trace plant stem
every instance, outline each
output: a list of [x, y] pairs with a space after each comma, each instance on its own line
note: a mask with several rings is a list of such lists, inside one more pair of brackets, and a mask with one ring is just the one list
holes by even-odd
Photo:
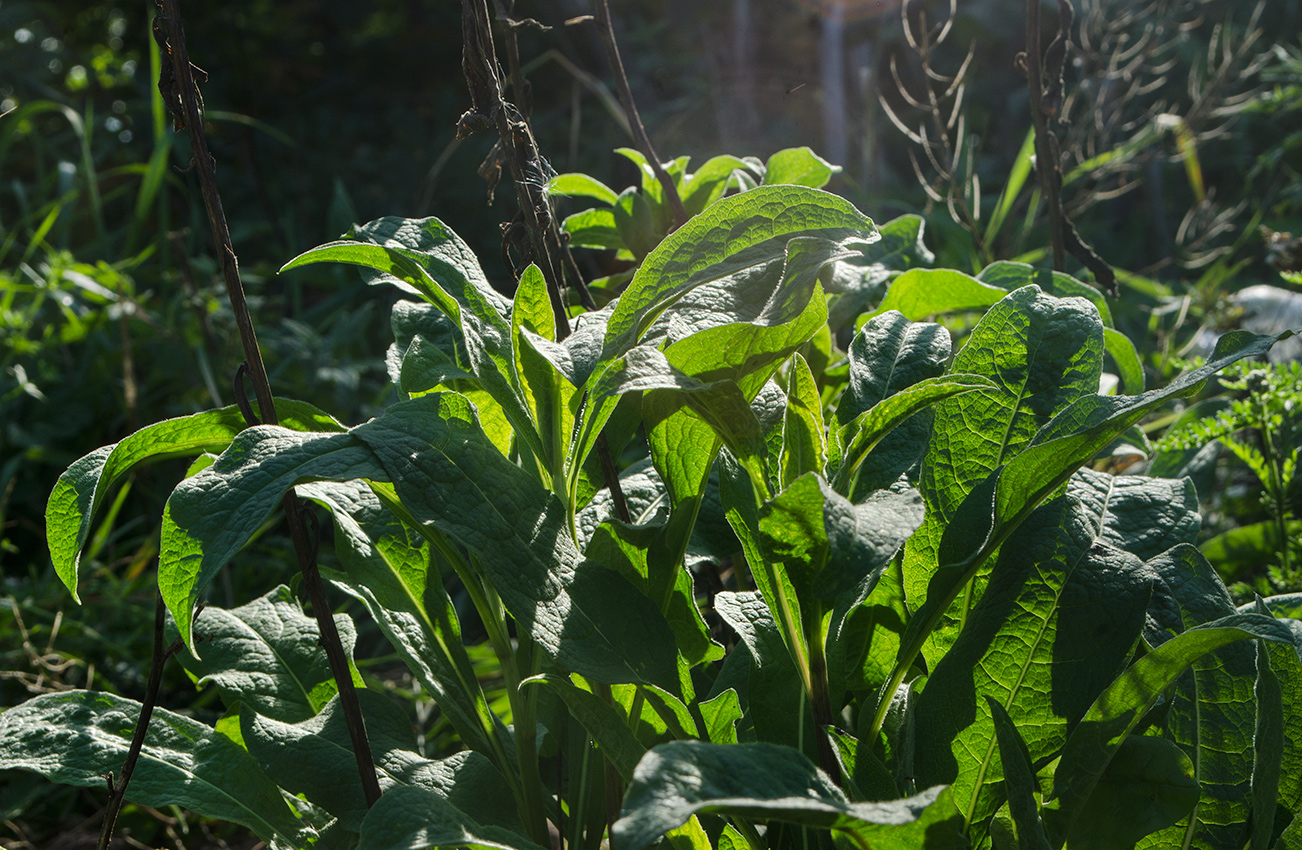
[[619, 53], [607, 0], [595, 0], [596, 17], [618, 93], [633, 132], [639, 150], [647, 160], [662, 188], [675, 216], [675, 228], [682, 226], [689, 218], [673, 181], [665, 171], [655, 152], [637, 109]]
[[[172, 74], [184, 113], [184, 123], [189, 132], [195, 167], [233, 313], [239, 331], [247, 369], [251, 377], [262, 424], [274, 424], [278, 422], [268, 378], [259, 349], [238, 269], [237, 261], [216, 183], [215, 162], [208, 149], [203, 128], [203, 116], [197, 100], [197, 87], [185, 42], [178, 0], [161, 0], [167, 30], [171, 61], [171, 74], [160, 74], [160, 90]], [[315, 560], [315, 545], [309, 540], [296, 495], [292, 489], [283, 497], [282, 504], [311, 605], [320, 630], [320, 640], [336, 682], [352, 745], [362, 786], [368, 806], [378, 800], [381, 792], [350, 669], [320, 579]]]
[[164, 650], [163, 644], [164, 636], [165, 608], [160, 592], [156, 597], [153, 651], [146, 693], [119, 780], [115, 784], [109, 776], [111, 792], [102, 823], [97, 850], [107, 850], [115, 827], [117, 817], [125, 798], [125, 794], [142, 750], [148, 727], [159, 693], [164, 666], [167, 660], [184, 645], [179, 639]]

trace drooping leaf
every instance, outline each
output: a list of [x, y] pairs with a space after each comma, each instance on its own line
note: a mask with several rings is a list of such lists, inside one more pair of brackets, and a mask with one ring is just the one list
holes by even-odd
[[330, 509], [335, 526], [335, 550], [345, 573], [331, 579], [333, 584], [361, 601], [409, 668], [427, 690], [467, 746], [491, 757], [497, 756], [489, 740], [495, 722], [463, 644], [457, 613], [436, 571], [431, 575], [430, 545], [383, 506], [371, 486], [361, 481], [313, 483], [297, 485], [298, 494]]
[[660, 313], [682, 294], [699, 285], [781, 257], [791, 236], [817, 236], [833, 241], [852, 239], [871, 242], [875, 233], [871, 222], [844, 200], [818, 190], [791, 186], [765, 186], [720, 200], [662, 241], [642, 264], [611, 315], [606, 332], [604, 354], [611, 358], [629, 350]]
[[848, 325], [874, 302], [880, 300], [887, 282], [899, 273], [917, 267], [930, 265], [935, 259], [923, 242], [924, 220], [920, 215], [906, 214], [879, 226], [880, 240], [862, 248], [860, 257], [847, 259], [833, 265], [830, 277], [824, 284], [829, 300], [829, 326], [837, 331]]
[[[956, 803], [970, 827], [991, 816], [1001, 803], [1003, 772], [994, 721], [987, 700], [993, 699], [1006, 708], [1022, 735], [1032, 761], [1039, 761], [1062, 747], [1069, 731], [1113, 678], [1124, 670], [1142, 630], [1145, 612], [1155, 577], [1136, 557], [1099, 543], [1094, 519], [1074, 500], [1064, 499], [1045, 504], [1004, 543], [984, 594], [972, 610], [956, 642], [936, 666], [916, 703], [918, 740], [913, 770], [923, 784], [951, 783]], [[1094, 602], [1105, 597], [1109, 603], [1101, 609]]]
[[[161, 808], [178, 804], [200, 815], [243, 824], [265, 841], [280, 840], [292, 846], [312, 839], [303, 826], [273, 783], [241, 745], [203, 724], [160, 707], [155, 708], [137, 766], [126, 794], [127, 801]], [[62, 784], [103, 789], [106, 775], [118, 773], [128, 752], [141, 704], [103, 692], [67, 691], [38, 696], [0, 714], [0, 768], [30, 771]]]
[[[263, 769], [281, 788], [303, 797], [339, 818], [348, 829], [357, 830], [367, 809], [345, 716], [336, 697], [319, 715], [298, 723], [282, 723], [245, 708], [240, 717], [244, 742]], [[482, 822], [520, 830], [509, 786], [483, 755], [476, 753], [458, 754], [442, 760], [432, 760], [419, 755], [412, 726], [402, 708], [380, 693], [366, 689], [357, 693], [381, 791], [409, 784], [438, 791], [457, 808]]]
[[614, 827], [613, 850], [642, 850], [668, 831], [686, 822], [691, 815], [710, 813], [733, 814], [834, 830], [847, 836], [859, 847], [925, 849], [966, 847], [949, 796], [944, 788], [933, 788], [909, 798], [883, 803], [849, 803], [838, 789], [799, 752], [769, 744], [716, 745], [695, 741], [670, 743], [651, 749], [639, 764], [625, 800], [623, 812]]
[[295, 482], [307, 479], [348, 480], [362, 478], [383, 480], [386, 474], [370, 450], [350, 434], [305, 434], [274, 426], [259, 426], [242, 431], [211, 467], [177, 485], [164, 509], [159, 566], [159, 590], [191, 654], [201, 658], [192, 636], [193, 612], [200, 594], [218, 571], [242, 548]]
[[[61, 475], [50, 496], [46, 511], [46, 533], [52, 561], [61, 580], [78, 601], [77, 578], [81, 551], [90, 535], [94, 517], [113, 486], [133, 469], [142, 464], [223, 451], [247, 424], [236, 405], [163, 421], [146, 427], [115, 444], [103, 447], [76, 461]], [[278, 398], [275, 403], [278, 418], [284, 427], [303, 432], [335, 432], [345, 430], [343, 426], [323, 412], [304, 402]]]
[[1101, 539], [1144, 560], [1150, 559], [1181, 543], [1195, 543], [1202, 524], [1197, 494], [1190, 479], [1177, 480], [1139, 476], [1112, 475], [1082, 467], [1069, 480], [1067, 492], [1083, 501], [1094, 515], [1103, 520]]
[[1029, 751], [1014, 722], [1002, 705], [990, 695], [985, 695], [994, 727], [1003, 771], [1009, 810], [1017, 828], [1019, 850], [1051, 850], [1035, 797], [1038, 788]]
[[[305, 615], [290, 590], [282, 585], [253, 601], [230, 610], [207, 606], [196, 626], [203, 635], [204, 655], [201, 659], [182, 652], [177, 659], [200, 686], [211, 683], [218, 687], [227, 706], [240, 702], [275, 720], [294, 723], [315, 716], [337, 691], [331, 670], [319, 643], [320, 635], [315, 618]], [[365, 687], [351, 660], [357, 634], [350, 617], [342, 613], [334, 617], [344, 653], [353, 672], [354, 685]]]
[[899, 312], [911, 321], [918, 321], [949, 312], [984, 309], [998, 302], [1008, 294], [1006, 290], [983, 283], [970, 276], [951, 269], [925, 269], [917, 268], [906, 271], [893, 280], [886, 294], [872, 315], [876, 316], [893, 310]]
[[1134, 663], [1099, 696], [1068, 739], [1054, 777], [1054, 796], [1060, 800], [1051, 826], [1058, 844], [1075, 830], [1085, 805], [1121, 744], [1153, 705], [1159, 695], [1200, 657], [1240, 640], [1259, 638], [1293, 645], [1292, 636], [1286, 627], [1271, 619], [1251, 614], [1237, 614], [1189, 629], [1157, 647]]
[[358, 846], [373, 850], [430, 850], [449, 846], [477, 848], [481, 850], [543, 850], [540, 846], [517, 833], [502, 827], [482, 825], [457, 808], [442, 795], [427, 788], [401, 785], [390, 790], [369, 810], [362, 821]]

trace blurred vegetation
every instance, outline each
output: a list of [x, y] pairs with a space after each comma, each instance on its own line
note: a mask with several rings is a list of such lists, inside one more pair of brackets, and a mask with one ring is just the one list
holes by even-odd
[[[149, 645], [158, 509], [183, 468], [138, 475], [120, 495], [87, 554], [85, 606], [77, 610], [49, 568], [42, 513], [52, 483], [73, 460], [150, 422], [232, 402], [230, 379], [239, 356], [183, 134], [173, 134], [154, 86], [158, 59], [149, 0], [4, 0], [0, 7], [0, 336], [0, 709], [44, 690], [93, 686], [139, 698]], [[387, 215], [438, 215], [471, 242], [494, 280], [503, 280], [499, 223], [512, 217], [513, 193], [499, 190], [492, 205], [477, 170], [491, 141], [455, 139], [455, 121], [467, 106], [461, 67], [458, 4], [431, 0], [251, 0], [185, 8], [191, 58], [210, 75], [202, 96], [222, 194], [274, 388], [361, 422], [391, 400], [383, 361], [391, 296], [334, 267], [275, 276], [283, 261], [356, 223]], [[844, 166], [833, 187], [878, 221], [922, 211], [938, 264], [973, 271], [992, 259], [1040, 260], [1046, 243], [1023, 145], [1029, 125], [1025, 81], [1013, 62], [1024, 41], [1018, 16], [990, 0], [914, 0], [902, 16], [897, 2], [640, 0], [615, 4], [622, 51], [645, 123], [664, 156], [766, 155], [804, 144]], [[1068, 57], [1063, 108], [1068, 202], [1083, 237], [1123, 272], [1124, 294], [1113, 310], [1160, 382], [1206, 329], [1225, 329], [1236, 319], [1231, 293], [1253, 283], [1283, 283], [1268, 262], [1268, 236], [1302, 232], [1302, 0], [1078, 0], [1076, 48]], [[637, 180], [627, 160], [611, 151], [629, 143], [607, 87], [604, 54], [582, 0], [520, 1], [515, 13], [551, 27], [520, 29], [520, 55], [532, 87], [527, 103], [543, 152], [558, 171], [586, 171], [618, 189]], [[100, 795], [68, 788], [36, 797], [0, 774], [0, 840], [9, 848], [71, 845], [97, 830]], [[234, 605], [283, 582], [286, 543], [269, 534], [217, 592]], [[159, 846], [225, 846], [183, 813], [130, 811], [120, 831]], [[163, 699], [168, 706], [213, 712], [173, 665]], [[384, 680], [386, 648], [363, 635], [358, 657], [374, 649], [368, 676]], [[584, 258], [592, 277], [617, 269], [611, 257]], [[1221, 511], [1220, 534], [1238, 526], [1238, 516]], [[429, 703], [411, 699], [413, 717], [429, 718]]]

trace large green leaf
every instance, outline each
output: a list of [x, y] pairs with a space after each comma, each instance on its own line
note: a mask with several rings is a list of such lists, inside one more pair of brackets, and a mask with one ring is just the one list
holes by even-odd
[[1054, 796], [1059, 799], [1050, 824], [1058, 847], [1078, 829], [1089, 829], [1079, 819], [1091, 795], [1121, 745], [1166, 688], [1175, 682], [1198, 658], [1241, 640], [1258, 638], [1293, 645], [1292, 635], [1286, 626], [1266, 617], [1250, 614], [1234, 615], [1189, 629], [1157, 647], [1138, 660], [1101, 693], [1066, 742], [1054, 779]]
[[1262, 355], [1277, 341], [1292, 335], [1290, 331], [1276, 336], [1262, 336], [1236, 331], [1222, 337], [1209, 363], [1184, 374], [1164, 388], [1133, 397], [1084, 395], [1040, 431], [1033, 444], [971, 491], [944, 531], [937, 559], [941, 566], [928, 585], [927, 600], [910, 620], [894, 675], [900, 679], [950, 605], [998, 546], [1037, 506], [1066, 483], [1072, 474], [1149, 412], [1170, 400], [1194, 394], [1206, 379], [1240, 358]]
[[[76, 461], [61, 475], [50, 496], [46, 511], [46, 533], [52, 561], [60, 578], [78, 601], [77, 576], [81, 550], [90, 535], [94, 517], [112, 487], [133, 469], [142, 464], [223, 451], [247, 424], [236, 405], [163, 421], [143, 428], [115, 444], [103, 447]], [[278, 418], [284, 427], [303, 432], [337, 432], [345, 429], [337, 421], [307, 403], [277, 398], [275, 405]]]
[[[927, 518], [906, 549], [904, 565], [905, 589], [915, 610], [934, 594], [927, 588], [938, 567], [950, 562], [940, 553], [942, 537], [967, 495], [991, 473], [1023, 452], [1043, 427], [1076, 400], [1097, 391], [1103, 356], [1102, 326], [1092, 304], [1081, 299], [1057, 299], [1030, 285], [1009, 294], [987, 312], [951, 365], [950, 373], [971, 373], [991, 378], [998, 388], [976, 391], [932, 405], [935, 418], [931, 440], [923, 459], [919, 486], [927, 506]], [[932, 631], [929, 661], [937, 660], [956, 635], [952, 624], [942, 632]], [[965, 579], [970, 597], [978, 597], [980, 589], [972, 578]]]
[[[871, 318], [855, 335], [848, 352], [849, 377], [836, 409], [836, 425], [829, 434], [829, 458], [835, 480], [849, 476], [839, 470], [845, 461], [845, 445], [856, 435], [855, 420], [882, 401], [923, 380], [939, 377], [944, 371], [951, 355], [951, 342], [949, 332], [939, 324], [912, 323], [897, 311]], [[859, 477], [860, 488], [869, 490], [887, 487], [921, 457], [930, 434], [931, 416], [925, 413], [895, 426], [872, 451]]]
[[[1189, 674], [1181, 678], [1172, 697], [1166, 723], [1169, 737], [1183, 748], [1193, 761], [1202, 792], [1193, 823], [1186, 828], [1196, 847], [1242, 847], [1246, 838], [1250, 806], [1255, 728], [1258, 721], [1258, 705], [1253, 693], [1258, 677], [1255, 648], [1237, 643], [1196, 659]], [[1182, 544], [1148, 561], [1161, 580], [1149, 613], [1153, 641], [1236, 613], [1226, 588], [1205, 558], [1191, 544]]]
[[[1155, 576], [1135, 557], [1098, 543], [1098, 521], [1073, 499], [1060, 499], [1040, 507], [1003, 545], [986, 590], [953, 646], [932, 672], [916, 704], [917, 740], [914, 771], [923, 785], [951, 783], [956, 803], [970, 826], [992, 815], [1003, 799], [997, 730], [987, 699], [999, 702], [1015, 722], [1035, 763], [1061, 748], [1071, 727], [1126, 664], [1139, 637]], [[1094, 601], [1107, 598], [1107, 606], [1098, 606]]]
[[648, 255], [612, 313], [606, 332], [604, 350], [608, 358], [627, 352], [665, 308], [692, 288], [770, 261], [784, 255], [787, 241], [796, 235], [817, 236], [836, 242], [847, 240], [872, 241], [875, 232], [872, 223], [845, 200], [818, 190], [793, 186], [765, 186], [720, 200], [671, 234]]
[[301, 254], [286, 264], [281, 271], [319, 262], [341, 262], [366, 268], [371, 283], [389, 283], [418, 294], [447, 314], [459, 327], [470, 365], [484, 390], [499, 404], [520, 440], [526, 441], [536, 456], [544, 455], [525, 405], [513, 357], [509, 305], [488, 282], [474, 254], [452, 230], [436, 218], [416, 219], [385, 217], [354, 229], [349, 239], [328, 243]]
[[468, 847], [483, 850], [544, 850], [539, 845], [510, 830], [497, 826], [482, 825], [450, 803], [443, 795], [423, 787], [401, 786], [390, 789], [369, 811], [361, 824], [359, 846], [371, 850], [432, 850], [443, 847]]
[[1144, 560], [1152, 558], [1181, 543], [1195, 543], [1201, 527], [1198, 497], [1192, 482], [1188, 478], [1178, 480], [1140, 476], [1112, 475], [1083, 467], [1070, 478], [1067, 492], [1080, 499], [1102, 523], [1101, 539]]
[[769, 744], [716, 745], [695, 741], [668, 743], [650, 750], [638, 765], [619, 820], [614, 824], [612, 846], [616, 850], [641, 850], [694, 815], [707, 813], [730, 814], [834, 830], [862, 848], [925, 850], [966, 846], [951, 799], [944, 788], [933, 788], [909, 798], [882, 803], [850, 803], [833, 783], [798, 751]]
[[[203, 637], [204, 653], [202, 659], [182, 652], [178, 660], [199, 685], [216, 684], [228, 706], [240, 702], [267, 716], [285, 722], [297, 722], [315, 716], [338, 690], [320, 643], [320, 633], [315, 619], [304, 614], [298, 601], [287, 587], [281, 586], [247, 604], [230, 610], [206, 606], [196, 626]], [[344, 652], [352, 669], [352, 655], [357, 636], [350, 616], [340, 613], [334, 617]], [[355, 685], [364, 686], [354, 667], [353, 678]]]
[[298, 485], [297, 493], [330, 509], [334, 523], [335, 552], [345, 572], [331, 579], [333, 584], [361, 600], [413, 674], [433, 697], [466, 746], [496, 758], [489, 739], [498, 725], [489, 708], [462, 641], [460, 626], [453, 604], [436, 570], [432, 572], [430, 545], [383, 506], [380, 499], [364, 481], [343, 482], [316, 482]]
[[[294, 847], [310, 841], [312, 836], [289, 807], [280, 792], [241, 744], [201, 723], [162, 708], [155, 708], [126, 799], [137, 804], [162, 808], [178, 804], [200, 815], [243, 824], [265, 841], [280, 840]], [[32, 771], [58, 783], [103, 789], [106, 775], [117, 775], [125, 760], [142, 706], [137, 702], [101, 692], [71, 691], [41, 695], [0, 714], [0, 768]]]
[[403, 506], [417, 522], [449, 536], [481, 557], [484, 570], [509, 611], [546, 652], [567, 668], [602, 681], [648, 681], [673, 689], [678, 680], [672, 634], [658, 608], [613, 571], [580, 562], [559, 502], [530, 475], [503, 457], [484, 435], [466, 398], [452, 393], [438, 393], [394, 405], [382, 415], [347, 434], [311, 436], [263, 426], [245, 431], [212, 467], [179, 486], [169, 500], [164, 520], [160, 589], [193, 653], [189, 626], [195, 598], [214, 573], [239, 550], [289, 487], [302, 481], [363, 479], [392, 482]]
[[386, 474], [369, 448], [350, 434], [306, 434], [275, 426], [259, 426], [242, 431], [213, 465], [177, 485], [164, 508], [159, 565], [159, 590], [191, 654], [201, 658], [192, 635], [193, 612], [199, 597], [213, 577], [244, 546], [295, 482], [316, 479], [346, 480], [364, 478], [384, 480]]
[[481, 434], [469, 403], [456, 394], [435, 394], [391, 406], [384, 415], [353, 430], [353, 434], [372, 448], [407, 511], [419, 522], [439, 530], [480, 556], [483, 571], [511, 614], [538, 645], [565, 668], [603, 682], [646, 682], [676, 691], [678, 679], [673, 635], [658, 606], [611, 569], [581, 560], [560, 502], [530, 475], [501, 455]]
[[[346, 719], [336, 697], [317, 716], [298, 723], [282, 723], [245, 708], [239, 720], [245, 743], [262, 768], [283, 789], [304, 798], [340, 819], [346, 829], [357, 830], [368, 808], [356, 765]], [[401, 707], [382, 694], [368, 690], [357, 692], [381, 791], [403, 785], [418, 785], [438, 791], [461, 811], [483, 823], [521, 830], [510, 790], [500, 774], [483, 755], [469, 751], [438, 761], [420, 756], [411, 723]]]

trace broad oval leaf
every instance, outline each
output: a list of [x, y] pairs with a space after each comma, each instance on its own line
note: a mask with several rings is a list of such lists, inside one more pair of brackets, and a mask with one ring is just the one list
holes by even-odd
[[[237, 406], [232, 406], [163, 421], [143, 428], [115, 444], [103, 447], [76, 461], [61, 475], [50, 496], [46, 511], [46, 533], [52, 561], [60, 578], [78, 602], [77, 577], [81, 550], [90, 535], [93, 519], [110, 489], [130, 471], [141, 464], [223, 451], [240, 431], [248, 427]], [[337, 432], [345, 427], [323, 412], [304, 402], [276, 398], [275, 408], [282, 425], [296, 431], [313, 432]]]
[[497, 826], [483, 826], [452, 804], [441, 794], [426, 788], [410, 786], [392, 788], [380, 798], [362, 821], [358, 846], [373, 850], [433, 850], [444, 847], [468, 847], [480, 850], [545, 850], [541, 846], [513, 831]]
[[789, 748], [766, 744], [715, 745], [697, 741], [679, 741], [652, 748], [639, 763], [613, 831], [613, 850], [642, 850], [670, 830], [687, 822], [692, 815], [709, 813], [730, 814], [834, 830], [861, 847], [936, 850], [968, 846], [947, 788], [935, 787], [909, 798], [882, 803], [849, 803], [839, 789], [802, 754]]
[[[280, 791], [239, 743], [199, 722], [157, 706], [152, 715], [139, 760], [126, 793], [127, 801], [161, 808], [178, 804], [200, 815], [243, 824], [265, 841], [279, 840], [296, 847], [313, 838], [282, 797]], [[0, 768], [33, 771], [57, 783], [103, 789], [106, 775], [118, 773], [128, 752], [142, 704], [103, 692], [71, 691], [41, 695], [0, 714]]]

